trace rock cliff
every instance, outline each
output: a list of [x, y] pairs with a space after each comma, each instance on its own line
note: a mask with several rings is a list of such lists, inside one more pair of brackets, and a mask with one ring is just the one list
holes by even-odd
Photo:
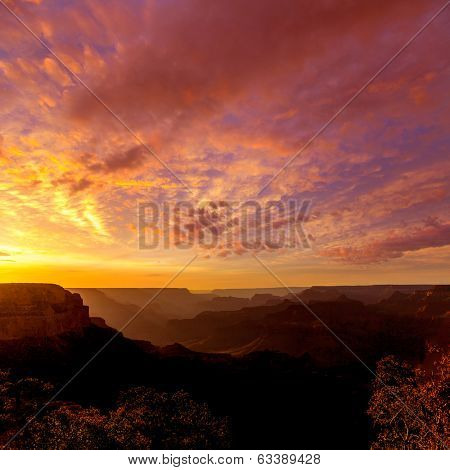
[[59, 286], [50, 284], [0, 284], [0, 340], [10, 340], [31, 337], [36, 338], [49, 337], [68, 332], [81, 332], [84, 327], [89, 325], [89, 307], [84, 306], [80, 295], [71, 293]]

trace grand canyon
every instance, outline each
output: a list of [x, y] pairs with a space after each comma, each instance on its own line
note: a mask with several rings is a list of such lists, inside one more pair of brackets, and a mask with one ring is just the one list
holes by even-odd
[[[186, 456], [197, 454], [248, 458], [240, 468], [254, 469], [284, 456], [287, 464], [312, 464], [297, 460], [308, 448], [323, 452], [323, 460], [310, 458], [325, 469], [420, 465], [440, 468], [445, 452], [368, 452], [372, 450], [445, 450], [449, 445], [450, 199], [449, 52], [450, 0], [0, 0], [0, 449], [0, 466], [45, 469], [102, 465], [112, 469], [144, 462], [115, 458], [139, 450], [143, 457]], [[100, 450], [108, 452], [25, 452], [21, 450]]]
[[[197, 293], [184, 289], [64, 289], [56, 285], [36, 284], [0, 284], [0, 391], [3, 400], [0, 424], [0, 442], [12, 448], [135, 448], [183, 446], [190, 448], [250, 448], [266, 446], [316, 447], [319, 443], [330, 448], [354, 448], [383, 447], [382, 433], [377, 422], [377, 377], [385, 367], [391, 367], [389, 380], [402, 381], [401, 370], [412, 376], [418, 368], [428, 375], [446, 358], [450, 310], [450, 286], [409, 285], [296, 287], [284, 292], [267, 290]], [[138, 406], [149, 407], [149, 419], [172, 423], [176, 431], [159, 427], [148, 429], [149, 423], [132, 423]], [[63, 390], [19, 436], [13, 437], [47, 399], [62, 386]], [[173, 414], [180, 406], [188, 415], [203, 409], [204, 418], [181, 425]], [[421, 431], [417, 425], [404, 447], [413, 446]], [[439, 437], [430, 436], [434, 447], [443, 447]], [[52, 426], [67, 434], [62, 440]], [[136, 393], [143, 402], [136, 405]], [[159, 292], [154, 302], [145, 304]], [[397, 393], [405, 393], [399, 384]], [[130, 408], [124, 416], [118, 412]]]

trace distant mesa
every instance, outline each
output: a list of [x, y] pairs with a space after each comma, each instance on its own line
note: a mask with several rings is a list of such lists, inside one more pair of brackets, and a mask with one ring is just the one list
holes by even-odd
[[224, 296], [229, 296], [245, 298], [250, 298], [258, 294], [270, 294], [274, 296], [285, 296], [289, 292], [294, 292], [297, 294], [307, 289], [307, 287], [291, 287], [287, 288], [283, 287], [275, 287], [271, 288], [247, 288], [225, 289], [215, 289], [210, 292], [215, 296], [223, 297]]
[[[314, 286], [303, 291], [300, 296], [303, 301], [308, 303], [312, 301], [333, 301], [337, 300], [343, 295], [350, 299], [359, 301], [365, 304], [375, 304], [383, 300], [388, 299], [395, 293], [399, 293], [408, 295], [413, 294], [417, 291], [425, 291], [433, 288], [433, 285], [370, 285], [362, 286]], [[290, 299], [294, 298], [291, 294]]]
[[82, 332], [83, 328], [89, 325], [89, 307], [85, 306], [80, 295], [71, 293], [59, 286], [51, 284], [0, 284], [0, 340], [13, 340], [25, 338], [41, 338], [55, 336], [68, 332]]
[[390, 298], [380, 302], [380, 306], [384, 311], [405, 315], [417, 314], [423, 317], [434, 318], [450, 315], [450, 286], [446, 285], [439, 285], [426, 290], [416, 290], [412, 295], [407, 295], [398, 291], [394, 292]]

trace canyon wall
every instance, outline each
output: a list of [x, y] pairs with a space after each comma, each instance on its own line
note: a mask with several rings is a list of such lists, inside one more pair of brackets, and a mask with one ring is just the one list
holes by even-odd
[[50, 284], [0, 284], [0, 340], [8, 340], [19, 339], [28, 337], [39, 338], [54, 336], [68, 332], [81, 332], [84, 327], [89, 325], [89, 307], [84, 305], [80, 295], [71, 293], [59, 286]]

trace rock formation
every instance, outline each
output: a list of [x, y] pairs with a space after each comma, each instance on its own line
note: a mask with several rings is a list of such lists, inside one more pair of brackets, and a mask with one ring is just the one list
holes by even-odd
[[84, 306], [80, 295], [71, 293], [59, 286], [50, 284], [0, 284], [0, 340], [12, 340], [30, 337], [37, 338], [49, 337], [68, 332], [81, 332], [84, 327], [89, 325], [89, 307]]

